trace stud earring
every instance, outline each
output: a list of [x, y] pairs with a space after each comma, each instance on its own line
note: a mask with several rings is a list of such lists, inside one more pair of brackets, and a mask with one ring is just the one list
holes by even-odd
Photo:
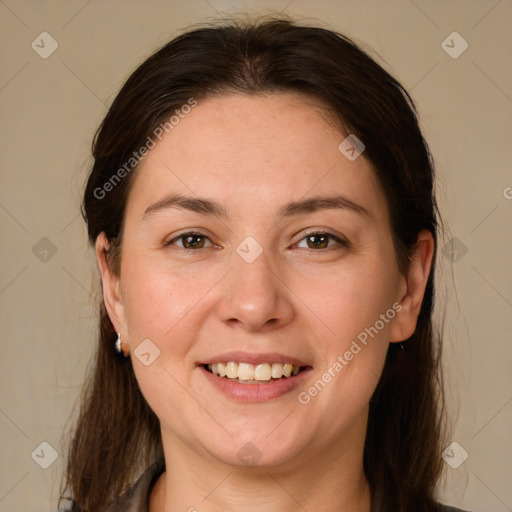
[[121, 339], [121, 334], [119, 333], [121, 332], [117, 333], [117, 339], [115, 342], [115, 349], [118, 354], [123, 353], [124, 357], [128, 357], [129, 351], [129, 350], [125, 345]]

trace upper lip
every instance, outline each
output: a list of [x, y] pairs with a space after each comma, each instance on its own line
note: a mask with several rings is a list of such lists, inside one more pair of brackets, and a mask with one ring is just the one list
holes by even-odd
[[197, 363], [199, 365], [213, 364], [221, 362], [225, 363], [230, 362], [240, 362], [252, 364], [256, 364], [267, 363], [271, 364], [276, 363], [283, 363], [281, 364], [289, 363], [296, 366], [309, 366], [305, 362], [294, 357], [275, 352], [271, 353], [251, 353], [239, 351], [231, 351], [209, 357]]

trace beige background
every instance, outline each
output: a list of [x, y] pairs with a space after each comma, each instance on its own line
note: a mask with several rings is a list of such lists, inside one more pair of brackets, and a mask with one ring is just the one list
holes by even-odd
[[[512, 509], [511, 469], [512, 393], [510, 366], [512, 350], [512, 282], [511, 263], [512, 175], [511, 171], [512, 117], [512, 1], [428, 1], [424, 0], [364, 1], [305, 0], [251, 1], [207, 0], [136, 2], [88, 0], [55, 2], [0, 0], [1, 75], [0, 84], [2, 185], [0, 191], [1, 254], [0, 285], [1, 370], [0, 407], [0, 511], [55, 511], [64, 457], [61, 436], [79, 392], [95, 341], [97, 284], [92, 250], [87, 247], [85, 228], [77, 210], [89, 160], [89, 147], [94, 132], [123, 81], [140, 61], [183, 28], [228, 11], [247, 9], [260, 14], [271, 9], [305, 17], [346, 33], [374, 49], [377, 59], [411, 91], [421, 114], [421, 123], [437, 162], [439, 202], [449, 229], [441, 245], [456, 237], [457, 256], [451, 260], [440, 251], [439, 294], [446, 298], [437, 311], [446, 313], [446, 373], [454, 431], [452, 437], [469, 455], [456, 470], [446, 464], [446, 478], [438, 488], [443, 501], [477, 511], [500, 512]], [[455, 30], [470, 44], [467, 50], [455, 60], [440, 45]], [[58, 49], [45, 60], [30, 45], [45, 30], [58, 42]], [[41, 442], [48, 442], [59, 454], [55, 462], [44, 470], [34, 460], [50, 462], [50, 449]]]

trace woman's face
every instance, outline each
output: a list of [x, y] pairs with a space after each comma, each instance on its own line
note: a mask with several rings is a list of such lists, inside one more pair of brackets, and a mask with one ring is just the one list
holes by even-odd
[[[382, 370], [389, 342], [408, 338], [414, 328], [415, 314], [404, 302], [409, 286], [397, 267], [385, 197], [369, 162], [340, 143], [346, 138], [322, 117], [312, 101], [292, 92], [264, 97], [237, 95], [200, 101], [145, 157], [136, 172], [126, 209], [119, 280], [103, 274], [105, 298], [111, 319], [129, 345], [136, 377], [144, 396], [161, 421], [164, 444], [177, 443], [202, 456], [233, 464], [288, 465], [303, 463], [310, 456], [337, 454], [355, 446], [362, 450], [366, 427], [368, 404]], [[243, 379], [267, 378], [287, 362], [305, 368], [297, 375], [259, 383], [242, 383], [210, 373], [204, 365], [219, 363], [245, 363], [224, 368]]]

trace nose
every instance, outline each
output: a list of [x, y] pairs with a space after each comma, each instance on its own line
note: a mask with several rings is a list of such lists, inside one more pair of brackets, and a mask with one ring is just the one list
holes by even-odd
[[221, 297], [218, 304], [217, 313], [220, 320], [232, 327], [238, 326], [249, 331], [262, 332], [283, 327], [291, 322], [294, 316], [294, 308], [290, 298], [294, 295], [286, 284], [283, 274], [265, 250], [255, 260], [250, 263], [246, 261], [234, 251], [231, 260], [232, 269], [221, 283]]

